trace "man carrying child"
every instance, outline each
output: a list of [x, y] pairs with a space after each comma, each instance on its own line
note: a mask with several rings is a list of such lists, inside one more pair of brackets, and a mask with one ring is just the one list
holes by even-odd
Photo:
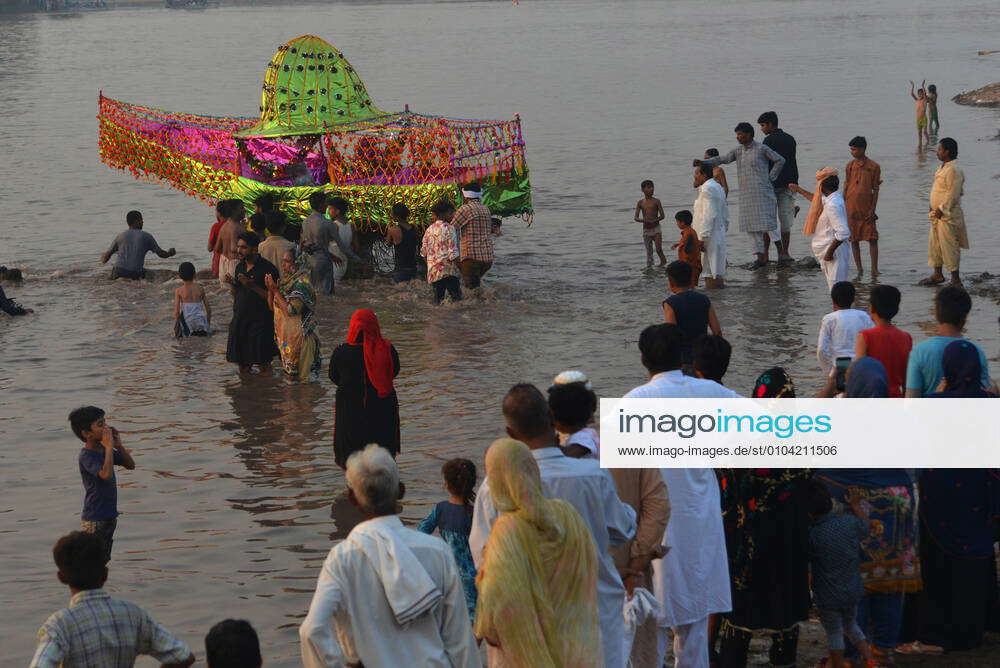
[[433, 289], [435, 304], [440, 304], [447, 290], [453, 302], [462, 299], [460, 280], [459, 250], [455, 229], [450, 225], [455, 213], [455, 207], [445, 199], [433, 205], [431, 211], [436, 220], [424, 232], [420, 253], [427, 261], [427, 280]]

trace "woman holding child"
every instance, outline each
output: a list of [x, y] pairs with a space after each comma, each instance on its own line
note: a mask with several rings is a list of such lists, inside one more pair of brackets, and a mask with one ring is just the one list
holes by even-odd
[[308, 256], [304, 254], [297, 257], [293, 251], [287, 251], [281, 258], [281, 274], [285, 277], [276, 283], [269, 275], [265, 280], [268, 291], [268, 303], [274, 313], [275, 340], [278, 346], [283, 368], [286, 374], [293, 379], [305, 381], [313, 374], [318, 375], [321, 368], [320, 346], [316, 331], [315, 308], [315, 293], [310, 282], [311, 267]]

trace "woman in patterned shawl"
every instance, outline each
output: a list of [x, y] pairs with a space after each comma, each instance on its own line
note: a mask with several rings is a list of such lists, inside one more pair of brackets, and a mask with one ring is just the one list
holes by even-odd
[[[733, 611], [723, 616], [720, 630], [720, 666], [746, 666], [750, 641], [755, 634], [769, 635], [771, 639], [770, 659], [773, 666], [795, 665], [796, 659], [799, 621], [807, 620], [810, 602], [808, 584], [808, 546], [809, 526], [807, 497], [810, 474], [809, 469], [726, 469], [721, 471], [720, 480], [732, 593]], [[752, 396], [756, 398], [795, 398], [794, 384], [783, 369], [776, 367], [766, 371], [757, 378]]]
[[293, 251], [288, 251], [282, 256], [281, 269], [285, 277], [278, 284], [268, 277], [266, 281], [269, 293], [269, 303], [274, 313], [275, 337], [285, 373], [291, 378], [302, 381], [308, 380], [311, 374], [318, 374], [321, 368], [320, 346], [316, 331], [315, 308], [315, 293], [310, 281], [310, 267], [308, 255], [302, 254], [297, 257]]

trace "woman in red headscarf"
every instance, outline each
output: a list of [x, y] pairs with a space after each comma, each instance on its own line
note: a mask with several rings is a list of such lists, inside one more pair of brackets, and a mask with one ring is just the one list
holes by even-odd
[[352, 316], [346, 341], [332, 352], [328, 375], [337, 388], [335, 406], [334, 449], [336, 463], [344, 470], [348, 456], [374, 442], [388, 450], [394, 457], [400, 452], [400, 429], [398, 401], [393, 382], [400, 369], [399, 357], [393, 345], [381, 336], [378, 319], [370, 309], [358, 309]]

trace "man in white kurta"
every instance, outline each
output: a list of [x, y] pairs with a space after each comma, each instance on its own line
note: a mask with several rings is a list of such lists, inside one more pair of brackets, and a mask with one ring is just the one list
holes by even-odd
[[[667, 628], [671, 629], [674, 637], [675, 668], [709, 668], [708, 619], [709, 614], [729, 612], [732, 608], [729, 574], [718, 483], [714, 471], [707, 469], [661, 469], [670, 495], [672, 514], [662, 543], [672, 548], [663, 558], [653, 562], [654, 593], [661, 604], [659, 658], [657, 666], [663, 665], [667, 644]], [[686, 376], [681, 372], [680, 330], [676, 325], [667, 324], [648, 327], [640, 336], [640, 349], [643, 353], [643, 362], [650, 374], [650, 380], [626, 394], [625, 398], [740, 398], [738, 394], [713, 381]]]
[[[517, 385], [510, 391], [503, 402], [508, 435], [527, 444], [538, 463], [544, 492], [547, 497], [565, 500], [579, 512], [592, 534], [598, 557], [597, 593], [604, 664], [605, 668], [624, 668], [626, 658], [623, 654], [625, 590], [609, 549], [611, 545], [623, 544], [634, 538], [636, 529], [636, 512], [620, 500], [610, 475], [594, 459], [576, 459], [565, 456], [560, 449], [545, 397], [532, 385]], [[477, 568], [481, 566], [490, 531], [498, 515], [493, 502], [487, 477], [477, 493], [469, 545]]]
[[[463, 588], [450, 547], [440, 539], [403, 526], [395, 510], [401, 494], [396, 465], [388, 451], [370, 444], [365, 451], [353, 454], [347, 463], [349, 494], [368, 519], [355, 527], [344, 541], [332, 548], [322, 567], [310, 609], [299, 630], [303, 665], [307, 668], [322, 668], [364, 664], [369, 667], [406, 665], [441, 668], [480, 668], [481, 663], [469, 618]], [[373, 489], [372, 479], [392, 482], [384, 486], [396, 489], [377, 499], [363, 498], [364, 493]]]
[[823, 209], [818, 219], [815, 231], [812, 237], [812, 249], [828, 283], [828, 291], [835, 283], [847, 280], [850, 266], [850, 254], [847, 243], [850, 238], [850, 229], [848, 225], [845, 204], [839, 189], [839, 181], [836, 176], [830, 176], [822, 182], [823, 194], [822, 198]]
[[698, 195], [693, 206], [693, 226], [703, 244], [703, 275], [706, 280], [706, 288], [723, 288], [727, 259], [726, 248], [726, 235], [729, 223], [726, 195], [722, 187], [712, 176], [713, 168], [706, 166], [695, 167], [694, 180], [694, 187], [698, 189]]

